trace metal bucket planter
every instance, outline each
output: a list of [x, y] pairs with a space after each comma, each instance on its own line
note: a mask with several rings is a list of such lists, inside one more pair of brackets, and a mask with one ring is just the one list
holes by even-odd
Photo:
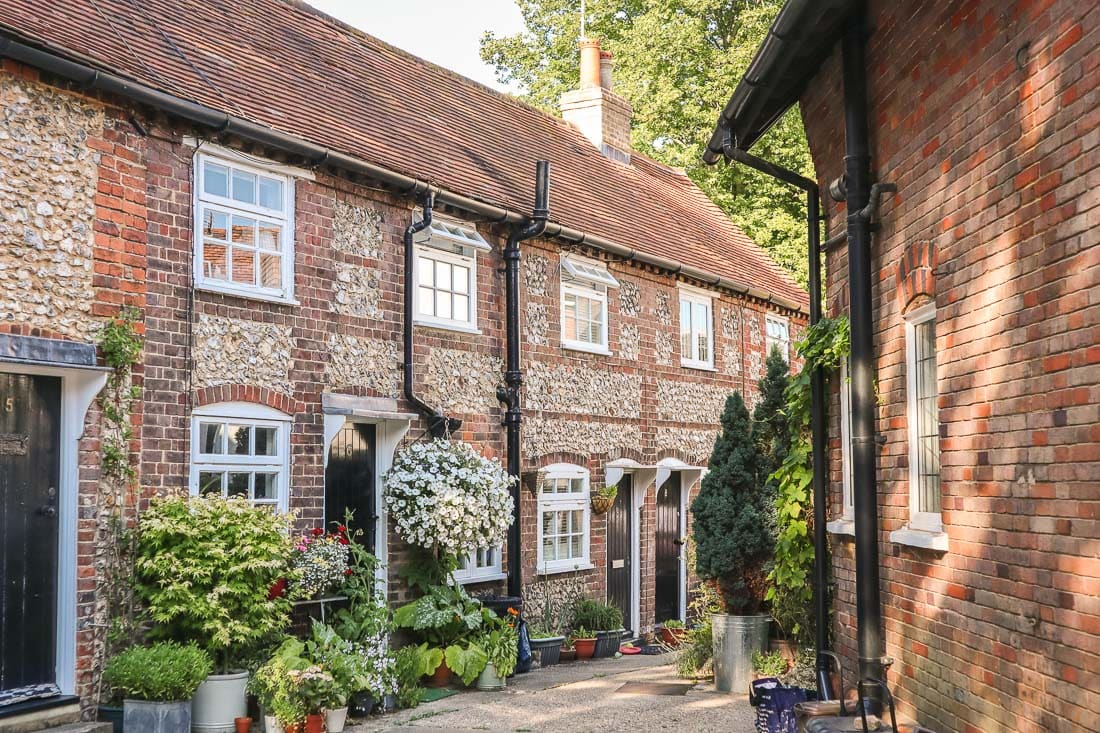
[[725, 614], [713, 614], [712, 619], [715, 681], [716, 691], [746, 694], [753, 679], [752, 656], [754, 651], [766, 652], [768, 644], [768, 635], [771, 618], [765, 615], [753, 616], [736, 616]]
[[191, 701], [161, 702], [134, 700], [126, 699], [123, 704], [124, 731], [142, 731], [142, 733], [190, 733], [191, 723]]
[[613, 657], [619, 649], [625, 629], [610, 631], [597, 631], [594, 658], [606, 658]]
[[504, 690], [506, 683], [505, 679], [498, 675], [497, 671], [493, 663], [489, 662], [477, 678], [476, 689], [483, 691], [489, 691]]
[[246, 688], [248, 680], [248, 672], [238, 672], [223, 675], [219, 674], [209, 676], [199, 687], [192, 701], [192, 726], [195, 733], [235, 733], [235, 718], [247, 716], [247, 701]]
[[558, 636], [536, 639], [530, 639], [531, 652], [538, 655], [540, 669], [558, 664], [560, 657], [562, 645], [565, 640], [565, 636]]

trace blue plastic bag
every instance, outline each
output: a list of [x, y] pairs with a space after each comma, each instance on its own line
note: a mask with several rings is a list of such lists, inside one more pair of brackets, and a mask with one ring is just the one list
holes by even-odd
[[782, 685], [777, 678], [763, 678], [752, 681], [751, 697], [756, 701], [757, 714], [755, 725], [757, 733], [797, 733], [797, 726], [794, 711], [795, 704], [808, 700], [807, 691], [801, 688]]

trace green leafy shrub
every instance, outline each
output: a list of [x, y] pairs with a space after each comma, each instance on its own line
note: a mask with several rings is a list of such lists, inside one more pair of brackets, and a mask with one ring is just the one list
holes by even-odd
[[155, 625], [151, 633], [154, 637], [195, 643], [206, 648], [225, 672], [250, 648], [289, 624], [290, 600], [268, 593], [277, 580], [287, 575], [290, 552], [290, 517], [252, 506], [243, 498], [200, 497], [155, 499], [141, 517], [135, 564], [137, 593], [146, 603]]
[[499, 625], [491, 631], [481, 637], [477, 643], [485, 652], [487, 662], [492, 663], [498, 676], [503, 679], [512, 674], [516, 667], [518, 655], [518, 631], [510, 624], [505, 623]]
[[[419, 703], [424, 691], [420, 681], [424, 676], [431, 673], [439, 664], [438, 660], [427, 659], [429, 652], [427, 644], [405, 646], [398, 650], [395, 659], [395, 671], [397, 679], [397, 690], [396, 697], [398, 706], [402, 708], [415, 708]], [[440, 655], [439, 650], [431, 650]]]
[[765, 492], [760, 491], [759, 454], [753, 439], [749, 414], [740, 394], [735, 392], [728, 398], [721, 420], [722, 430], [716, 441], [708, 465], [709, 471], [702, 481], [699, 493], [692, 504], [693, 532], [696, 548], [696, 572], [701, 579], [716, 582], [727, 612], [737, 614], [752, 614], [761, 611], [766, 591], [766, 565], [774, 550], [774, 541], [768, 530], [768, 516], [772, 509]]
[[[713, 633], [711, 619], [711, 614], [721, 610], [722, 602], [717, 590], [712, 583], [701, 583], [693, 589], [688, 605], [688, 617], [695, 620], [694, 626], [686, 631], [677, 658], [677, 670], [679, 675], [686, 678], [701, 678], [710, 676], [713, 653]], [[688, 547], [689, 563], [693, 560], [695, 546], [692, 542]]]
[[761, 675], [769, 677], [778, 677], [786, 673], [788, 669], [788, 664], [787, 659], [779, 652], [763, 653], [758, 650], [753, 652], [752, 657], [752, 662], [754, 671]]
[[683, 622], [678, 619], [670, 619], [663, 622], [662, 627], [669, 629], [683, 629], [685, 626]]
[[190, 700], [199, 686], [212, 672], [213, 664], [209, 655], [203, 650], [193, 645], [182, 645], [170, 642], [161, 642], [148, 647], [132, 647], [111, 658], [107, 663], [103, 674], [104, 680], [120, 696], [129, 699], [164, 702], [172, 702]]
[[817, 682], [816, 677], [816, 650], [809, 646], [801, 646], [796, 654], [794, 665], [784, 674], [780, 675], [781, 682], [786, 685], [811, 689], [816, 689]]
[[589, 599], [579, 599], [574, 607], [571, 625], [574, 628], [581, 627], [595, 631], [613, 631], [623, 628], [623, 617], [621, 611], [615, 607]]

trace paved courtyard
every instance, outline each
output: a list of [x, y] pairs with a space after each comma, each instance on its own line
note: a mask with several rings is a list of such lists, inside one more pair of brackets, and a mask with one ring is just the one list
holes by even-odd
[[489, 731], [496, 733], [534, 731], [633, 731], [722, 731], [726, 733], [752, 733], [754, 714], [745, 695], [717, 694], [709, 682], [690, 686], [684, 695], [635, 694], [621, 688], [632, 683], [691, 685], [676, 675], [670, 654], [570, 663], [513, 677], [504, 692], [465, 692], [391, 715], [381, 716], [348, 728], [355, 733], [381, 733], [385, 731]]

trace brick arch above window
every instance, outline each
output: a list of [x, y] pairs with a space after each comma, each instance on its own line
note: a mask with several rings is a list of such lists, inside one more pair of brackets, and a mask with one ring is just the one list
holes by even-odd
[[898, 302], [903, 313], [910, 309], [914, 302], [935, 298], [935, 270], [937, 262], [937, 255], [935, 247], [931, 241], [917, 241], [906, 246], [897, 265], [895, 276]]
[[303, 406], [286, 394], [263, 387], [243, 384], [223, 384], [197, 389], [195, 393], [195, 408], [218, 403], [231, 402], [243, 402], [264, 405], [290, 415], [303, 411]]

